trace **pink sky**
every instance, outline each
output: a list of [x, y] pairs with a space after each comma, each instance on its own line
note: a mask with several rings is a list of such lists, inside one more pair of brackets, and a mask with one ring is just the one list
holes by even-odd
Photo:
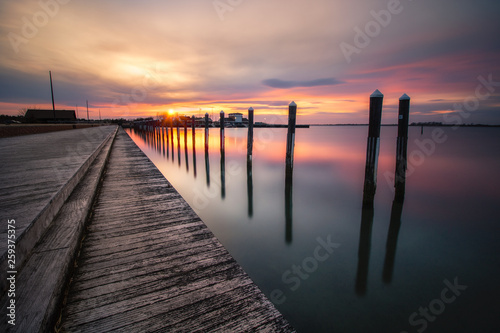
[[[128, 118], [151, 116], [171, 110], [183, 114], [246, 112], [251, 105], [256, 111], [256, 122], [276, 118], [278, 122], [285, 122], [287, 106], [292, 100], [298, 104], [299, 123], [366, 123], [368, 118], [368, 97], [377, 88], [385, 95], [383, 123], [395, 123], [399, 96], [406, 92], [412, 99], [411, 121], [444, 121], [448, 119], [469, 123], [500, 124], [500, 84], [500, 42], [496, 35], [500, 27], [496, 15], [500, 10], [500, 3], [484, 0], [475, 3], [463, 1], [355, 0], [349, 2], [320, 0], [309, 2], [304, 0], [276, 1], [255, 0], [238, 2], [194, 0], [182, 1], [88, 1], [46, 0], [42, 1], [5, 1], [0, 4], [1, 57], [0, 64], [0, 113], [14, 115], [26, 107], [51, 108], [48, 70], [53, 73], [56, 108], [79, 109], [81, 118], [88, 98], [91, 118], [97, 118], [100, 110], [103, 117]], [[491, 84], [480, 88], [481, 98], [476, 97], [480, 76]], [[458, 112], [465, 102], [467, 111]], [[442, 118], [447, 114], [455, 118]]]

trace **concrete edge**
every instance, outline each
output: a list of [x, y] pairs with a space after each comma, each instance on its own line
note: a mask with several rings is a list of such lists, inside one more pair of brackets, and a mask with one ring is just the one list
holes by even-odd
[[[77, 185], [84, 176], [97, 156], [109, 140], [116, 135], [118, 129], [118, 125], [114, 131], [110, 133], [80, 167], [77, 171], [68, 181], [51, 199], [48, 205], [39, 213], [22, 234], [19, 234], [16, 240], [16, 270], [20, 271], [28, 258], [31, 252], [51, 223], [65, 202], [71, 194]], [[0, 270], [5, 272], [8, 271], [7, 252], [0, 257]], [[7, 281], [2, 280], [0, 283], [0, 291], [3, 293], [7, 288]]]
[[91, 189], [92, 193], [90, 200], [86, 204], [85, 214], [79, 218], [79, 223], [75, 226], [76, 230], [74, 240], [71, 244], [66, 253], [67, 257], [64, 263], [62, 263], [62, 269], [58, 285], [54, 290], [43, 320], [41, 324], [39, 332], [42, 333], [56, 330], [55, 328], [59, 323], [59, 319], [62, 318], [62, 311], [67, 289], [68, 289], [75, 266], [73, 264], [79, 254], [81, 243], [85, 228], [91, 215], [91, 211], [93, 206], [105, 173], [115, 138], [121, 126], [117, 126], [110, 139], [111, 141], [103, 162], [100, 166], [98, 172], [98, 176]]
[[[20, 282], [24, 280], [19, 275], [26, 273], [30, 276], [27, 279], [29, 287], [36, 289], [38, 286], [37, 281], [32, 281], [38, 276], [43, 275], [40, 272], [46, 270], [51, 268], [45, 267], [41, 267], [36, 262], [40, 262], [39, 257], [46, 255], [51, 256], [53, 251], [60, 251], [64, 259], [54, 263], [55, 278], [50, 281], [50, 297], [46, 303], [41, 304], [28, 304], [29, 315], [37, 318], [24, 319], [21, 310], [17, 315], [16, 326], [7, 327], [7, 332], [22, 332], [26, 331], [35, 332], [53, 332], [61, 311], [66, 290], [71, 278], [74, 266], [73, 263], [79, 249], [85, 226], [90, 214], [90, 211], [95, 201], [96, 195], [107, 165], [114, 141], [119, 129], [118, 126], [105, 140], [103, 145], [97, 150], [101, 153], [105, 154], [103, 161], [97, 166], [97, 176], [86, 190], [89, 195], [84, 203], [82, 213], [74, 217], [71, 226], [73, 230], [69, 247], [51, 250], [46, 250], [38, 251], [36, 246], [30, 256], [25, 263], [26, 269], [30, 266], [36, 267], [37, 273], [27, 272], [22, 271], [18, 274]], [[17, 289], [27, 288], [28, 286], [24, 287], [20, 284]], [[99, 156], [98, 153], [93, 160], [95, 161]], [[87, 169], [91, 170], [92, 162]], [[107, 143], [110, 147], [105, 151]], [[79, 180], [83, 180], [87, 173]], [[0, 328], [5, 323], [1, 322]], [[40, 308], [33, 308], [37, 305]], [[63, 212], [63, 207], [59, 210]], [[58, 220], [56, 215], [54, 220]]]

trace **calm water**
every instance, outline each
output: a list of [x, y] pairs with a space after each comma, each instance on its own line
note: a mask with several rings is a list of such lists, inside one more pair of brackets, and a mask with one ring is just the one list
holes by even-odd
[[174, 152], [144, 136], [131, 130], [127, 132], [187, 201], [256, 283], [299, 332], [498, 332], [500, 262], [499, 258], [500, 204], [500, 128], [444, 128], [438, 144], [432, 138], [433, 128], [426, 128], [422, 136], [419, 128], [410, 128], [409, 161], [404, 204], [394, 204], [393, 184], [397, 127], [382, 127], [378, 171], [378, 184], [373, 210], [362, 210], [367, 127], [313, 127], [309, 129], [297, 129], [292, 183], [285, 183], [285, 149], [286, 129], [255, 129], [254, 153], [250, 173], [247, 168], [246, 147], [247, 129], [226, 129], [225, 160], [221, 161], [218, 129], [210, 129], [209, 155], [206, 161], [203, 129], [196, 129], [196, 153], [193, 155], [192, 134], [188, 129], [187, 152], [184, 143], [184, 130], [180, 129], [179, 142], [174, 130]]

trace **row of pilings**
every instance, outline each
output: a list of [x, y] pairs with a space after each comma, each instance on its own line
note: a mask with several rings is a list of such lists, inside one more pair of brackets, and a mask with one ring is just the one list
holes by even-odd
[[[377, 90], [370, 96], [369, 119], [364, 186], [363, 191], [362, 222], [361, 224], [357, 289], [361, 295], [366, 284], [363, 276], [367, 275], [372, 225], [373, 221], [373, 205], [377, 184], [377, 169], [379, 153], [381, 120], [384, 95]], [[177, 161], [181, 164], [180, 127], [184, 128], [184, 142], [186, 161], [186, 167], [189, 171], [187, 142], [188, 138], [187, 131], [189, 124], [192, 130], [193, 168], [196, 177], [196, 143], [195, 128], [201, 125], [194, 116], [189, 119], [185, 117], [183, 122], [171, 120], [166, 122], [154, 121], [137, 122], [134, 127], [137, 131], [147, 133], [155, 138], [155, 142], [163, 142], [160, 148], [167, 157], [172, 156], [172, 161], [175, 160], [174, 151], [174, 128], [177, 128]], [[404, 200], [408, 134], [410, 98], [405, 94], [399, 100], [398, 129], [395, 177], [395, 196], [393, 206], [393, 216], [401, 215], [402, 205]], [[289, 105], [288, 116], [288, 127], [286, 141], [285, 168], [285, 243], [292, 243], [293, 207], [293, 175], [295, 136], [297, 113], [297, 104], [293, 102]], [[253, 157], [254, 109], [249, 107], [248, 112], [247, 161], [248, 214], [250, 218], [253, 214]], [[219, 140], [220, 144], [221, 196], [223, 200], [226, 196], [225, 175], [225, 114], [221, 110], [219, 125], [220, 129]], [[207, 112], [203, 120], [204, 130], [205, 166], [207, 187], [210, 187], [209, 138], [209, 134], [212, 123]], [[398, 218], [391, 218], [391, 242], [394, 243], [398, 235], [393, 231], [399, 229]], [[390, 263], [395, 254], [395, 252], [385, 260]], [[390, 269], [384, 268], [385, 275], [389, 276]]]
[[[358, 256], [358, 263], [355, 289], [358, 296], [364, 296], [367, 292], [367, 288], [371, 247], [372, 230], [374, 217], [374, 201], [377, 185], [377, 170], [380, 141], [380, 131], [383, 100], [384, 96], [380, 91], [376, 90], [370, 97], [369, 122], [364, 185]], [[382, 275], [383, 282], [388, 284], [392, 281], [396, 252], [398, 236], [401, 224], [401, 219], [405, 193], [407, 161], [408, 128], [409, 124], [410, 97], [404, 93], [399, 100], [398, 123], [398, 132], [396, 150], [395, 183], [395, 193], [392, 205], [389, 229], [386, 244], [386, 250]]]

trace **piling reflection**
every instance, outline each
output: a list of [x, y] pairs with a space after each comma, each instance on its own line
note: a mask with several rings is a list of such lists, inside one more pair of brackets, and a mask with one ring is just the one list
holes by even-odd
[[252, 218], [253, 216], [253, 174], [252, 167], [253, 169], [252, 162], [252, 158], [251, 156], [247, 156], [247, 187], [248, 207], [248, 217]]
[[398, 117], [398, 132], [396, 154], [395, 183], [395, 196], [392, 206], [390, 224], [387, 239], [383, 273], [383, 282], [388, 284], [391, 283], [394, 269], [395, 260], [398, 236], [401, 225], [401, 219], [405, 193], [407, 161], [408, 128], [409, 120], [410, 97], [405, 94], [400, 99]]
[[174, 147], [174, 133], [173, 125], [171, 122], [170, 127], [170, 138], [171, 148], [172, 162], [174, 163], [175, 156]]
[[177, 140], [178, 162], [179, 168], [181, 165], [181, 154], [180, 137], [180, 132], [179, 125], [178, 122], [176, 128]]
[[404, 199], [404, 195], [405, 187], [404, 189], [404, 183], [396, 187], [396, 192], [391, 211], [390, 224], [387, 238], [386, 247], [386, 253], [384, 262], [383, 275], [383, 282], [388, 284], [391, 283], [394, 269], [395, 260], [397, 244], [399, 232], [401, 225], [401, 219], [403, 207]]
[[192, 129], [191, 127], [192, 133], [192, 144], [193, 168], [194, 176], [196, 179], [197, 175], [197, 171], [196, 154], [196, 127], [195, 116], [192, 116]]
[[293, 166], [290, 162], [286, 164], [285, 187], [285, 241], [288, 245], [292, 243], [293, 235]]
[[[366, 295], [367, 287], [369, 264], [371, 246], [372, 230], [374, 214], [373, 203], [372, 200], [371, 205], [363, 205], [361, 217], [361, 222], [358, 252], [358, 262], [356, 280], [355, 289], [357, 295], [362, 296]], [[363, 199], [363, 203], [371, 201], [370, 200], [366, 193]]]
[[205, 151], [205, 172], [207, 183], [207, 188], [210, 188], [210, 159], [208, 155], [208, 151], [209, 150]]
[[184, 121], [184, 145], [185, 157], [186, 171], [189, 172], [189, 167], [188, 150], [188, 146], [187, 142], [188, 138], [187, 131], [187, 121]]

